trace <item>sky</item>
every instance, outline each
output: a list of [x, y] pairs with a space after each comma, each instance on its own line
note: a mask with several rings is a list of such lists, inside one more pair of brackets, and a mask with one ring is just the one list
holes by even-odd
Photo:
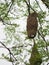
[[[18, 24], [20, 24], [20, 30], [26, 29], [26, 22], [22, 22], [27, 20], [25, 20], [25, 17], [23, 17], [19, 20], [13, 20], [13, 22], [16, 21], [18, 21]], [[5, 37], [4, 28], [5, 27], [0, 21], [0, 41], [5, 41], [3, 40], [7, 37]], [[0, 65], [4, 65], [2, 64], [7, 65], [13, 65], [11, 63], [6, 60], [0, 59]], [[5, 54], [9, 52], [5, 49], [4, 48], [0, 48], [0, 56], [1, 58], [1, 54], [4, 53], [5, 53]], [[42, 4], [42, 2], [39, 2], [41, 5], [40, 5], [42, 9], [45, 11], [46, 10], [47, 11], [46, 7], [43, 5]], [[49, 20], [49, 17], [45, 18], [48, 20]], [[49, 37], [45, 38], [48, 39], [48, 38]], [[4, 0], [2, 0], [2, 1], [3, 1]], [[31, 1], [32, 1], [33, 0], [31, 0]], [[38, 1], [39, 1], [40, 0], [38, 0]], [[43, 9], [43, 8], [44, 8], [45, 9]], [[46, 64], [45, 63], [45, 65], [46, 65]]]
[[11, 63], [6, 60], [1, 59], [0, 61], [0, 65], [12, 65], [12, 63]]
[[[13, 22], [12, 23], [16, 21], [17, 24], [20, 24], [19, 31], [25, 30], [26, 28], [26, 22], [23, 22], [27, 20], [25, 18], [27, 17], [23, 17], [18, 20], [16, 19], [17, 20], [12, 20]], [[5, 26], [0, 22], [0, 41], [5, 41], [3, 40], [7, 38], [6, 37], [4, 31]], [[2, 64], [7, 65], [13, 65], [11, 63], [6, 60], [2, 59], [0, 59], [0, 65], [4, 65]], [[1, 48], [0, 49], [0, 58], [2, 53], [3, 55], [3, 52], [6, 56], [8, 53], [7, 49]], [[1, 43], [0, 45], [1, 47]]]
[[[2, 41], [6, 38], [5, 35], [4, 30], [4, 26], [1, 22], [0, 24], [0, 41]], [[13, 65], [11, 63], [6, 60], [2, 59], [1, 59], [0, 60], [0, 65]], [[3, 53], [6, 54], [9, 52], [5, 49], [3, 48], [0, 48], [0, 58], [1, 58], [1, 54]], [[1, 47], [1, 43], [0, 45]]]

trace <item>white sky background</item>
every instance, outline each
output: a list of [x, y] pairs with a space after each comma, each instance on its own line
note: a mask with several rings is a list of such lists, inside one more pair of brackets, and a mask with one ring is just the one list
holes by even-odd
[[[26, 22], [24, 21], [26, 21], [25, 17], [23, 17], [19, 20], [12, 20], [14, 21], [12, 22], [17, 21], [19, 22], [17, 23], [21, 25], [20, 30], [24, 30], [22, 29], [26, 28]], [[0, 41], [2, 41], [6, 38], [4, 32], [4, 26], [1, 22], [0, 25]], [[2, 58], [0, 61], [0, 65], [13, 65], [11, 63], [6, 60], [2, 60]], [[9, 52], [7, 50], [3, 48], [4, 49], [0, 48], [0, 57], [3, 52], [5, 53], [5, 54]], [[43, 2], [40, 2], [41, 7], [44, 11], [46, 10], [47, 11], [46, 7], [41, 3]], [[45, 18], [48, 20], [49, 20], [49, 17]], [[34, 0], [31, 0], [31, 4], [32, 2]], [[49, 39], [48, 37], [45, 39]], [[2, 1], [4, 0], [0, 0]], [[38, 0], [38, 1], [39, 1], [40, 0]], [[43, 9], [43, 8], [44, 8], [45, 9]], [[46, 64], [45, 63], [45, 65], [46, 65]]]

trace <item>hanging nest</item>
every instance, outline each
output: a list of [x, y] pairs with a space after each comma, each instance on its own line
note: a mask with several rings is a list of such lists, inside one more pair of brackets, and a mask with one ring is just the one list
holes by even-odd
[[33, 13], [32, 13], [28, 16], [27, 21], [27, 33], [29, 38], [34, 38], [36, 36], [38, 24], [37, 17], [37, 13], [35, 12]]

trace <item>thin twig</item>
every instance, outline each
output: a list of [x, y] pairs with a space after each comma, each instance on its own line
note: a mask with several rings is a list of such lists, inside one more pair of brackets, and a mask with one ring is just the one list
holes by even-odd
[[41, 11], [43, 12], [43, 11], [40, 6], [37, 0], [35, 0]]
[[30, 0], [27, 1], [29, 2], [28, 10], [29, 16], [30, 14]]
[[46, 64], [49, 65], [49, 63]]
[[26, 0], [24, 0], [27, 6], [31, 8], [34, 12], [36, 12], [32, 7], [32, 6], [28, 4]]
[[49, 1], [47, 0], [40, 0], [44, 3], [42, 4], [46, 4], [45, 5], [49, 10]]
[[7, 16], [10, 11], [13, 4], [11, 1], [11, 4], [8, 10], [3, 19], [6, 17], [7, 17]]
[[47, 55], [49, 59], [49, 57], [48, 52], [47, 43], [42, 33], [41, 34], [39, 30], [38, 29], [38, 33], [42, 38], [46, 44]]
[[17, 61], [17, 60], [14, 56], [12, 52], [11, 52], [9, 48], [8, 49], [4, 43], [0, 41], [1, 44], [8, 50], [10, 55], [12, 55], [15, 60]]
[[2, 21], [3, 25], [15, 25], [17, 24], [13, 24], [5, 22], [0, 16], [0, 21]]
[[[3, 19], [0, 17], [0, 21], [2, 21], [4, 25], [5, 25], [5, 24], [4, 20], [3, 20], [6, 16], [7, 18], [7, 16], [10, 11], [13, 4], [11, 1], [10, 5], [11, 4], [7, 12], [3, 18]], [[6, 24], [10, 25], [12, 24], [7, 23]]]

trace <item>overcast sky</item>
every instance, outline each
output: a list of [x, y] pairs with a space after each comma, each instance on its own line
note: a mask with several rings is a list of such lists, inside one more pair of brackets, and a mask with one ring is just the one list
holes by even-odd
[[[6, 37], [5, 38], [4, 27], [5, 27], [1, 22], [0, 24], [0, 41], [3, 41]], [[22, 22], [25, 21], [26, 21], [25, 18], [26, 17], [22, 18], [19, 20], [15, 20], [13, 21], [18, 21], [18, 24], [22, 24], [21, 25], [20, 29], [23, 30], [25, 27], [26, 29], [26, 22]], [[2, 60], [1, 58], [0, 63], [0, 65], [13, 65], [11, 63], [6, 60]], [[9, 52], [5, 49], [4, 48], [0, 48], [0, 57], [2, 53], [6, 53], [5, 54]], [[42, 2], [38, 2], [41, 4], [41, 7], [44, 11], [46, 10], [47, 11], [46, 7], [43, 5], [42, 6]], [[49, 17], [46, 18], [48, 21]], [[45, 38], [48, 39], [48, 38], [49, 37]], [[2, 0], [2, 1], [3, 1], [4, 0]], [[31, 1], [32, 1], [33, 0], [31, 0]], [[38, 0], [38, 1], [39, 1], [40, 0]], [[43, 9], [43, 8], [44, 8], [45, 9]], [[45, 65], [46, 65], [46, 64], [45, 63]]]

